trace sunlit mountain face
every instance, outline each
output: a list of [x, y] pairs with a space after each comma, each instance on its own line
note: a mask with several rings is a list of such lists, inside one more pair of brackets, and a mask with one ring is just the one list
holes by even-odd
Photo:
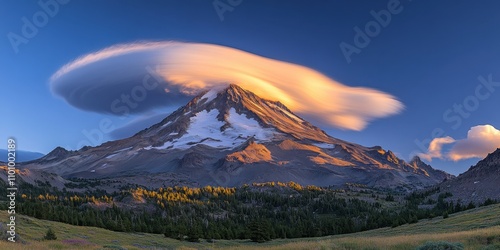
[[[195, 186], [211, 185], [236, 186], [254, 182], [280, 181], [284, 182], [293, 181], [302, 185], [333, 186], [342, 186], [346, 183], [358, 183], [373, 187], [386, 187], [407, 189], [419, 189], [452, 177], [423, 163], [417, 158], [408, 163], [380, 147], [367, 147], [334, 138], [297, 115], [280, 102], [264, 99], [234, 84], [230, 84], [225, 88], [203, 92], [159, 123], [139, 132], [132, 137], [121, 140], [108, 142], [96, 147], [86, 147], [77, 151], [55, 150], [39, 160], [24, 164], [23, 168], [43, 170], [66, 177], [91, 178], [115, 178], [119, 176], [148, 175], [152, 177], [166, 175], [175, 175], [177, 179]], [[153, 186], [164, 186], [164, 178], [159, 177], [149, 183]]]

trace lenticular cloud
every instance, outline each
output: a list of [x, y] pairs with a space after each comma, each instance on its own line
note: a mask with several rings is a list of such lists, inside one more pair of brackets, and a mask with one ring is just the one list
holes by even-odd
[[237, 84], [264, 98], [278, 100], [303, 117], [344, 129], [362, 130], [371, 120], [399, 113], [404, 106], [391, 95], [372, 89], [346, 86], [312, 69], [303, 66], [267, 58], [232, 48], [211, 44], [172, 42], [151, 42], [116, 45], [81, 57], [60, 68], [50, 79], [50, 85], [53, 92], [62, 97], [70, 104], [80, 109], [102, 113], [123, 114], [144, 112], [159, 107], [184, 105], [193, 96], [209, 89], [221, 87], [230, 83]]

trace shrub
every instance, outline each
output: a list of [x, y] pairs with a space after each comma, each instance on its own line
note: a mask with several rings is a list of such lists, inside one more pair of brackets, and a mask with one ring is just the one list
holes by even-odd
[[53, 228], [49, 228], [47, 231], [45, 236], [44, 237], [45, 240], [56, 240], [57, 238], [56, 234], [55, 233], [52, 229]]
[[442, 214], [443, 218], [444, 219], [445, 219], [449, 217], [449, 215], [447, 211], [443, 212], [443, 216]]
[[417, 250], [463, 250], [464, 248], [463, 244], [459, 243], [448, 242], [444, 241], [441, 241], [437, 242], [427, 242], [424, 244], [418, 247], [417, 246]]

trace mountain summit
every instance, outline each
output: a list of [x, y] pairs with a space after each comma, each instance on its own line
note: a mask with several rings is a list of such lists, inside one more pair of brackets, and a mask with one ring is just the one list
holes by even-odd
[[306, 139], [321, 142], [331, 143], [334, 141], [326, 133], [299, 117], [279, 102], [266, 100], [233, 84], [222, 90], [211, 90], [196, 97], [186, 105], [176, 111], [161, 122], [138, 134], [145, 137], [152, 137], [163, 140], [162, 135], [175, 133], [176, 138], [186, 138], [185, 134], [191, 131], [193, 136], [203, 138], [209, 140], [201, 143], [226, 149], [228, 141], [235, 142], [229, 146], [240, 144], [250, 137], [260, 140], [270, 140], [282, 133], [290, 135], [297, 139]]
[[451, 176], [444, 172], [436, 170], [417, 159], [408, 163], [398, 158], [392, 151], [386, 151], [380, 147], [366, 147], [331, 137], [323, 131], [301, 118], [279, 102], [264, 99], [236, 85], [232, 84], [223, 89], [207, 91], [197, 96], [160, 122], [126, 139], [108, 142], [96, 147], [85, 147], [77, 151], [67, 151], [60, 149], [55, 153], [25, 164], [25, 168], [41, 169], [67, 177], [94, 178], [114, 178], [140, 176], [149, 180], [147, 184], [153, 187], [181, 182], [190, 185], [208, 185], [238, 186], [246, 183], [272, 181], [294, 181], [304, 185], [339, 186], [348, 183], [356, 183], [379, 187], [401, 187], [405, 189], [420, 188], [438, 183]]

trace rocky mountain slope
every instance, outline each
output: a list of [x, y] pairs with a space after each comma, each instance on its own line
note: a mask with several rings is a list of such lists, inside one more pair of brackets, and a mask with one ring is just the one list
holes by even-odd
[[[221, 90], [211, 90], [196, 97], [160, 122], [126, 139], [108, 142], [96, 147], [85, 147], [77, 151], [68, 151], [62, 148], [57, 148], [40, 159], [21, 164], [22, 168], [42, 170], [60, 175], [64, 177], [95, 178], [115, 178], [148, 176], [150, 187], [167, 185], [171, 184], [166, 179], [185, 182], [191, 185], [209, 185], [238, 186], [244, 183], [272, 181], [294, 181], [304, 185], [339, 186], [348, 183], [356, 183], [379, 187], [414, 189], [436, 184], [452, 176], [442, 171], [436, 170], [416, 158], [408, 163], [398, 158], [391, 152], [378, 147], [366, 147], [331, 137], [321, 130], [298, 116], [279, 102], [262, 99], [254, 94], [235, 85], [231, 85]], [[158, 176], [170, 177], [154, 179]]]
[[466, 204], [472, 201], [477, 205], [483, 202], [487, 199], [495, 199], [500, 201], [500, 194], [499, 190], [500, 180], [500, 149], [498, 149], [489, 155], [484, 159], [480, 161], [474, 166], [470, 167], [467, 171], [461, 174], [456, 178], [444, 182], [439, 185], [441, 193], [449, 192], [454, 195], [449, 199], [455, 200], [459, 199]]

